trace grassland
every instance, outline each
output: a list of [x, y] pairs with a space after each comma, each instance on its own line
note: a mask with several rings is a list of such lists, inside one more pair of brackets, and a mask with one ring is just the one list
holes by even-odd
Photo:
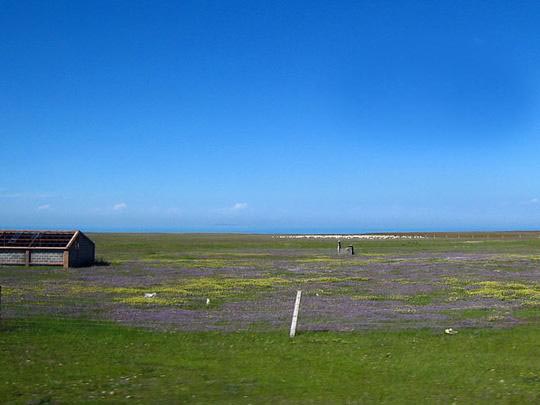
[[[0, 326], [0, 403], [152, 402], [237, 403], [363, 403], [367, 402], [412, 403], [537, 402], [540, 398], [540, 365], [535, 360], [540, 350], [540, 235], [489, 234], [407, 240], [352, 241], [358, 254], [353, 257], [335, 256], [335, 240], [278, 239], [263, 235], [194, 235], [94, 234], [98, 255], [106, 265], [82, 269], [0, 267], [0, 283], [3, 287], [3, 320]], [[297, 338], [290, 340], [286, 335], [296, 289], [304, 290]], [[447, 326], [459, 331], [458, 335], [445, 335]], [[157, 294], [151, 299], [143, 295], [150, 292]]]
[[303, 333], [292, 341], [282, 333], [271, 332], [261, 333], [167, 333], [120, 327], [115, 324], [37, 319], [30, 322], [7, 322], [0, 338], [0, 350], [2, 365], [0, 369], [0, 402], [41, 403], [52, 401], [71, 403], [106, 401], [113, 403], [179, 403], [186, 402], [209, 403], [346, 403], [384, 402], [389, 403], [430, 403], [537, 402], [540, 398], [540, 366], [536, 360], [540, 354], [540, 329], [534, 327], [494, 330], [467, 330], [455, 336], [447, 336], [425, 330], [392, 332], [336, 333]]

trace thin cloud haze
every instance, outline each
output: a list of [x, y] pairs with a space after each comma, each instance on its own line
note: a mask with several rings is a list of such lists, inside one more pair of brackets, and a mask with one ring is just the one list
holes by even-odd
[[117, 211], [121, 211], [126, 209], [127, 208], [127, 204], [123, 202], [119, 202], [121, 203], [118, 203], [113, 206], [113, 210]]

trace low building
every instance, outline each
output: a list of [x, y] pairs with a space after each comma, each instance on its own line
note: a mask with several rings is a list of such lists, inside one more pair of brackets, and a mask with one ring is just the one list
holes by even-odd
[[93, 264], [95, 259], [95, 244], [85, 235], [79, 231], [22, 231], [13, 230], [9, 231], [0, 231], [0, 265], [24, 265], [29, 266], [34, 265], [63, 266], [64, 268], [73, 267], [89, 266]]

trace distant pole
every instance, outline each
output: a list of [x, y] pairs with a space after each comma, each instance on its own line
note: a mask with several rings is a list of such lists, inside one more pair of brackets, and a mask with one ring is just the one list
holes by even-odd
[[297, 292], [295, 304], [293, 314], [290, 331], [290, 338], [291, 338], [295, 337], [297, 324], [299, 309], [301, 297], [301, 290], [298, 290]]
[[337, 246], [337, 253], [340, 254], [341, 252], [341, 241], [338, 241]]

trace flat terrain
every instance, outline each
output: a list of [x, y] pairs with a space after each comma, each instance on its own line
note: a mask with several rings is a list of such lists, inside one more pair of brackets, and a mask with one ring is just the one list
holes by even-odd
[[[176, 401], [246, 403], [269, 402], [490, 402], [539, 401], [540, 367], [534, 360], [540, 350], [540, 233], [501, 233], [497, 234], [450, 234], [386, 240], [343, 240], [343, 245], [354, 244], [356, 256], [337, 256], [333, 239], [278, 238], [264, 235], [91, 234], [102, 264], [80, 269], [0, 267], [3, 321], [0, 327], [0, 403], [97, 401], [128, 402]], [[298, 337], [291, 341], [287, 336], [296, 289], [303, 290]], [[446, 327], [459, 331], [457, 335], [444, 334]]]

